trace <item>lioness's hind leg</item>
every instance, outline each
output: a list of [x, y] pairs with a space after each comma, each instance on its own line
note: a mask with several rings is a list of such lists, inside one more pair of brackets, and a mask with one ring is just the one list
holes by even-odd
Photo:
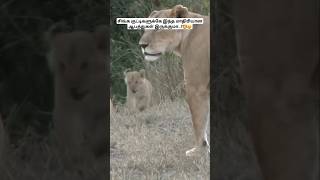
[[186, 152], [187, 157], [188, 156], [192, 156], [204, 147], [208, 148], [209, 146], [207, 139], [206, 131], [208, 118], [209, 106], [208, 102], [209, 96], [209, 91], [205, 88], [188, 88], [187, 91], [187, 99], [191, 113], [192, 117], [194, 131], [196, 139], [196, 142], [194, 147]]
[[206, 123], [204, 133], [204, 140], [203, 145], [207, 147], [208, 153], [210, 153], [210, 144], [208, 140], [207, 134], [210, 120], [210, 100], [208, 100], [208, 110], [206, 116]]

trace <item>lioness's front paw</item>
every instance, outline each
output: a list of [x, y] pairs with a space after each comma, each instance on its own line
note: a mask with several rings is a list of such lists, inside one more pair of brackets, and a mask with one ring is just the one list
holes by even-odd
[[210, 147], [209, 145], [206, 149], [207, 154], [210, 155]]
[[186, 152], [186, 156], [190, 156], [188, 157], [193, 156], [194, 156], [198, 154], [199, 150], [200, 149], [196, 147], [191, 149], [187, 151]]
[[210, 153], [210, 146], [208, 142], [206, 146], [207, 153], [211, 154]]

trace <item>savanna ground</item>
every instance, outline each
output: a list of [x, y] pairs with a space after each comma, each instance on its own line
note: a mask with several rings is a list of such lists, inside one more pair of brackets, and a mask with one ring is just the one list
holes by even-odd
[[[185, 152], [193, 147], [195, 141], [190, 111], [184, 98], [184, 88], [182, 64], [182, 60], [172, 54], [168, 53], [155, 62], [145, 62], [138, 43], [143, 31], [128, 31], [125, 26], [111, 24], [111, 95], [113, 102], [117, 104], [118, 112], [112, 115], [110, 119], [110, 174], [112, 180], [206, 180], [210, 179], [210, 163], [209, 154], [203, 152], [196, 157], [186, 157]], [[111, 20], [120, 17], [147, 17], [153, 10], [157, 10], [171, 8], [177, 4], [182, 4], [190, 10], [208, 16], [210, 0], [203, 0], [195, 2], [194, 0], [185, 0], [181, 1], [175, 0], [152, 1], [140, 0], [128, 5], [123, 3], [123, 1], [111, 1]], [[124, 82], [123, 72], [129, 68], [134, 71], [142, 69], [146, 69], [146, 77], [151, 83], [153, 87], [153, 94], [156, 101], [160, 100], [161, 103], [150, 108], [145, 111], [133, 114], [130, 114], [124, 105], [126, 97], [126, 86]]]
[[187, 104], [184, 100], [180, 99], [173, 101], [165, 101], [158, 106], [153, 106], [145, 111], [134, 114], [130, 114], [125, 107], [118, 107], [118, 112], [111, 115], [110, 122], [110, 175], [112, 180], [190, 180], [207, 180], [210, 176], [210, 158], [208, 153], [202, 152], [197, 157], [186, 157], [185, 151], [193, 147], [194, 138], [191, 117]]
[[[106, 166], [104, 158], [89, 165], [89, 163], [75, 167], [75, 169], [67, 169], [63, 166], [62, 159], [57, 150], [51, 138], [44, 138], [34, 134], [31, 129], [28, 134], [19, 141], [16, 145], [12, 145], [6, 148], [5, 156], [0, 162], [0, 180], [103, 180], [108, 179], [106, 176]], [[87, 162], [84, 158], [83, 160]]]

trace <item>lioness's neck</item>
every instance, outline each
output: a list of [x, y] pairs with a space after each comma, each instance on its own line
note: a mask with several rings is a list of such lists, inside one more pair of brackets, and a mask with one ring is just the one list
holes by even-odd
[[186, 18], [204, 18], [205, 16], [197, 13], [189, 12], [188, 13], [188, 14]]
[[204, 23], [200, 25], [193, 25], [193, 29], [189, 30], [181, 30], [182, 32], [181, 42], [179, 44], [175, 49], [173, 52], [174, 52], [174, 54], [180, 57], [182, 57], [183, 51], [188, 44], [189, 42], [190, 44], [192, 40], [191, 39], [195, 37], [197, 34], [198, 28], [203, 28], [199, 26], [205, 26], [205, 25], [210, 23], [210, 20], [208, 16], [204, 16], [196, 13], [189, 12], [189, 14], [187, 18], [204, 18]]

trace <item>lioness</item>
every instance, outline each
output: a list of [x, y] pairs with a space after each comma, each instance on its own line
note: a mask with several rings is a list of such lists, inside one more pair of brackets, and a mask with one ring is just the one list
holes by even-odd
[[47, 38], [50, 48], [48, 55], [48, 59], [54, 75], [54, 110], [53, 115], [54, 127], [54, 131], [57, 138], [60, 150], [69, 157], [79, 160], [87, 157], [98, 157], [106, 152], [106, 103], [107, 99], [106, 54], [106, 49], [108, 45], [106, 40], [106, 36], [108, 28], [105, 26], [100, 26], [93, 32], [79, 31], [67, 32], [63, 24], [59, 23], [50, 28], [47, 34]]
[[140, 45], [146, 61], [155, 61], [166, 52], [174, 52], [176, 55], [181, 57], [183, 62], [184, 77], [186, 92], [186, 98], [191, 112], [196, 141], [195, 146], [186, 152], [186, 156], [191, 156], [201, 148], [199, 147], [207, 146], [208, 150], [210, 149], [206, 133], [207, 124], [209, 117], [209, 101], [210, 61], [209, 62], [210, 56], [210, 20], [208, 16], [204, 16], [196, 13], [191, 12], [186, 8], [181, 5], [177, 5], [170, 9], [154, 11], [149, 15], [149, 18], [203, 18], [204, 23], [200, 25], [194, 25], [192, 30], [147, 30], [146, 29], [139, 42]]
[[127, 101], [126, 103], [130, 111], [142, 111], [149, 107], [151, 105], [152, 91], [152, 86], [150, 82], [145, 76], [145, 70], [141, 69], [139, 72], [135, 71], [127, 72], [125, 70], [124, 74], [125, 78], [125, 82], [127, 86]]

